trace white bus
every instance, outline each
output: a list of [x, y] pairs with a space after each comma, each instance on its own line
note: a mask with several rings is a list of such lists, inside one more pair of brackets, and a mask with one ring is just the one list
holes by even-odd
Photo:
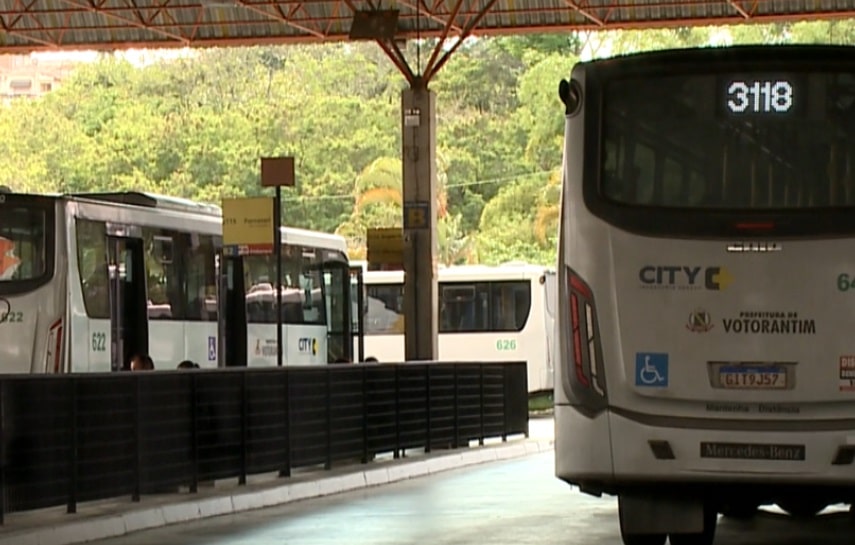
[[[269, 366], [277, 363], [276, 307], [273, 294], [276, 269], [272, 255], [223, 256], [220, 207], [169, 197], [138, 193], [112, 193], [51, 196], [40, 196], [0, 192], [0, 373], [108, 372], [127, 369], [132, 354], [150, 354], [157, 369], [173, 369], [185, 359], [206, 367], [233, 365]], [[319, 364], [351, 358], [350, 279], [344, 238], [332, 235], [282, 227], [283, 363], [290, 365]], [[218, 328], [218, 314], [234, 321], [225, 337]], [[232, 349], [226, 358], [223, 349]]]
[[[555, 295], [555, 273], [544, 267], [519, 263], [496, 266], [473, 265], [447, 267], [438, 269], [439, 320], [438, 357], [441, 361], [528, 361], [528, 389], [531, 394], [551, 392], [553, 372], [551, 352]], [[383, 362], [401, 362], [405, 360], [403, 300], [404, 271], [365, 271], [363, 279], [367, 296], [364, 305], [364, 354]]]
[[556, 475], [587, 493], [618, 495], [622, 539], [627, 545], [698, 544], [712, 543], [717, 513], [750, 516], [759, 505], [775, 503], [792, 515], [812, 516], [830, 504], [855, 500], [855, 357], [853, 292], [855, 243], [855, 48], [818, 46], [715, 48], [649, 53], [577, 64], [559, 89], [566, 115], [562, 206], [558, 267], [559, 303], [555, 331], [560, 345], [555, 383]]

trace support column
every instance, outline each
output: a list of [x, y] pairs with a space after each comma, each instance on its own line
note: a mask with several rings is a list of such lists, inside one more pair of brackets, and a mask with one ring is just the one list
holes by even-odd
[[404, 254], [403, 264], [405, 273], [404, 290], [405, 343], [405, 360], [436, 360], [438, 356], [437, 340], [438, 326], [437, 303], [438, 295], [436, 261], [437, 247], [437, 220], [435, 94], [427, 89], [426, 81], [417, 78], [409, 89], [402, 91], [402, 158], [403, 168]]

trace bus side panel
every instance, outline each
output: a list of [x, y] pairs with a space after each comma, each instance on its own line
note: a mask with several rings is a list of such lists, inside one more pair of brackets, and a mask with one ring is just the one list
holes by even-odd
[[149, 319], [148, 323], [149, 337], [149, 353], [155, 364], [155, 369], [169, 369], [177, 367], [178, 363], [185, 358], [186, 349], [185, 345], [187, 323], [183, 321], [169, 320], [157, 320]]
[[288, 349], [286, 362], [290, 365], [315, 365], [326, 364], [328, 359], [327, 330], [326, 325], [297, 325], [289, 324], [284, 328], [285, 345]]
[[[593, 488], [597, 492], [596, 485], [606, 483], [611, 483], [614, 477], [610, 433], [609, 412], [603, 412], [593, 417], [582, 414], [577, 408], [567, 405], [556, 405], [554, 410], [555, 434], [555, 463], [556, 475], [567, 482]], [[572, 429], [572, 434], [566, 431]]]
[[[318, 365], [327, 363], [327, 350], [326, 327], [322, 325], [305, 325], [283, 324], [283, 365]], [[271, 367], [277, 365], [277, 354], [276, 345], [277, 341], [275, 324], [247, 324], [247, 344], [248, 356], [247, 361], [249, 366]]]
[[[255, 323], [249, 323], [247, 326], [247, 365], [250, 367], [263, 367], [276, 366], [277, 362], [277, 338], [275, 325]], [[287, 338], [283, 333], [283, 360], [286, 358], [288, 348]]]
[[364, 352], [366, 357], [375, 357], [380, 362], [388, 363], [401, 362], [405, 361], [405, 342], [403, 334], [384, 335], [380, 334], [367, 334], [364, 336], [365, 348]]
[[184, 353], [181, 359], [186, 359], [198, 364], [201, 368], [216, 368], [218, 364], [217, 352], [218, 348], [218, 341], [217, 322], [203, 321], [189, 321], [184, 323], [185, 338], [184, 345]]

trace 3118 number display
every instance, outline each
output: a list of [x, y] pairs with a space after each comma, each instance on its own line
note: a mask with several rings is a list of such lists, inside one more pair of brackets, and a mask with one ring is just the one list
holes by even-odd
[[793, 108], [794, 98], [794, 87], [791, 82], [784, 80], [766, 80], [744, 81], [738, 80], [730, 82], [727, 88], [727, 98], [726, 105], [729, 112], [736, 114], [772, 114], [789, 112]]

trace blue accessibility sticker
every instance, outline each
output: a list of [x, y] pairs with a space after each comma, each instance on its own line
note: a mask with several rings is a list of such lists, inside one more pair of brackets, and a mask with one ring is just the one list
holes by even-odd
[[208, 336], [208, 361], [216, 361], [217, 357], [217, 338], [213, 336]]
[[651, 387], [668, 387], [668, 353], [644, 353], [636, 353], [635, 380], [636, 386]]

